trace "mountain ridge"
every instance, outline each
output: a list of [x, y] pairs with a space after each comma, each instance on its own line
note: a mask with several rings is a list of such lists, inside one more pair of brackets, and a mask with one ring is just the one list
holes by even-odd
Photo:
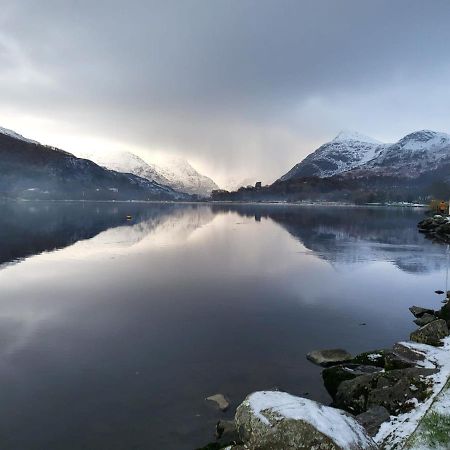
[[123, 173], [106, 169], [87, 159], [79, 158], [72, 154], [58, 148], [44, 145], [6, 129], [0, 129], [0, 197], [12, 198], [77, 200], [78, 199], [121, 200], [182, 200], [189, 199], [188, 195], [176, 191], [171, 188], [129, 173]]
[[200, 173], [186, 160], [182, 158], [174, 157], [169, 158], [167, 163], [155, 164], [144, 159], [131, 152], [125, 151], [112, 151], [108, 153], [93, 153], [79, 152], [78, 154], [94, 161], [98, 164], [104, 167], [121, 172], [133, 174], [170, 187], [175, 190], [202, 197], [208, 197], [212, 190], [219, 188], [212, 179]]

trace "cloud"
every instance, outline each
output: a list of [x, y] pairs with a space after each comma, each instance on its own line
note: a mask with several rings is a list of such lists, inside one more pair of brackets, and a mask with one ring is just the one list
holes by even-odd
[[[210, 174], [220, 178], [231, 172], [244, 176], [261, 176], [264, 181], [271, 181], [341, 128], [354, 128], [376, 137], [392, 139], [416, 128], [441, 128], [450, 122], [448, 82], [449, 78], [450, 4], [447, 0], [428, 2], [409, 0], [363, 2], [359, 0], [310, 0], [146, 1], [106, 1], [6, 0], [0, 16], [0, 90], [2, 97], [0, 115], [16, 126], [25, 115], [27, 127], [34, 131], [39, 120], [52, 124], [41, 130], [38, 140], [58, 144], [51, 138], [58, 133], [65, 143], [78, 136], [107, 139], [113, 145], [130, 145], [141, 153], [167, 150], [185, 155]], [[61, 129], [67, 130], [63, 139]]]

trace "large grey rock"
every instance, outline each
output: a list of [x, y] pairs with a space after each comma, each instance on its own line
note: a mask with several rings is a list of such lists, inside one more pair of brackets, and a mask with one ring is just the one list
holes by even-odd
[[335, 398], [334, 405], [355, 414], [359, 414], [375, 406], [384, 406], [391, 414], [396, 415], [409, 411], [415, 407], [415, 398], [418, 402], [425, 400], [429, 396], [431, 383], [426, 377], [435, 373], [436, 369], [412, 368], [397, 370], [393, 370], [377, 374], [365, 375], [349, 380], [342, 382], [339, 387]]
[[441, 339], [449, 335], [448, 327], [446, 321], [442, 319], [438, 319], [422, 327], [415, 331], [410, 334], [410, 340], [414, 341], [414, 342], [426, 344], [434, 346], [441, 346], [442, 344]]
[[251, 393], [237, 409], [235, 420], [241, 437], [248, 450], [343, 450], [378, 449], [377, 445], [368, 435], [362, 426], [354, 418], [342, 411], [322, 405], [313, 401], [277, 391], [266, 391]]
[[385, 359], [388, 354], [393, 351], [386, 349], [379, 349], [373, 351], [365, 352], [357, 355], [352, 361], [352, 363], [364, 365], [369, 365], [384, 368], [385, 364]]
[[371, 408], [367, 411], [356, 416], [356, 420], [361, 423], [366, 430], [370, 436], [375, 436], [378, 432], [382, 424], [390, 419], [390, 414], [388, 410], [382, 406], [376, 406]]
[[341, 349], [326, 349], [324, 350], [316, 350], [311, 352], [306, 355], [307, 359], [316, 364], [326, 367], [342, 363], [348, 361], [352, 360], [352, 355], [345, 350]]
[[399, 343], [394, 344], [393, 348], [393, 352], [400, 357], [415, 363], [421, 362], [425, 360], [425, 354], [411, 347], [406, 343], [399, 342]]
[[432, 314], [434, 314], [434, 311], [430, 309], [417, 306], [411, 306], [409, 309], [412, 314], [417, 318], [418, 318], [422, 317], [425, 313]]
[[414, 323], [420, 327], [432, 322], [433, 321], [437, 319], [437, 318], [434, 314], [424, 313], [422, 316], [414, 320]]
[[344, 364], [326, 368], [321, 372], [325, 387], [332, 398], [335, 398], [339, 386], [343, 381], [355, 378], [362, 375], [383, 372], [382, 368], [375, 366], [352, 364]]

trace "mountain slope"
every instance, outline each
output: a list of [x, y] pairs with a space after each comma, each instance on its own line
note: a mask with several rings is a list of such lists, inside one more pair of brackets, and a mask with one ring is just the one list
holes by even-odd
[[360, 166], [355, 170], [348, 173], [348, 176], [354, 177], [361, 176], [393, 176], [399, 178], [415, 178], [438, 170], [450, 162], [450, 135], [444, 133], [427, 130], [421, 130], [407, 135], [394, 144], [380, 146], [378, 155], [376, 158]]
[[131, 174], [125, 174], [103, 168], [89, 160], [78, 158], [71, 154], [56, 148], [42, 145], [34, 141], [29, 140], [9, 130], [1, 129], [0, 134], [0, 196], [10, 197], [60, 199], [154, 199], [169, 200], [186, 198], [186, 195], [179, 193], [168, 187]]
[[217, 184], [210, 178], [201, 174], [186, 160], [182, 158], [172, 157], [167, 162], [158, 164], [156, 167], [161, 176], [162, 176], [169, 181], [168, 185], [177, 190], [206, 197], [210, 195], [211, 191], [218, 188]]
[[205, 197], [209, 196], [212, 190], [218, 188], [214, 181], [198, 172], [185, 160], [181, 158], [171, 158], [164, 164], [158, 164], [148, 163], [133, 153], [114, 151], [107, 153], [97, 153], [81, 154], [84, 156], [107, 168], [126, 173], [130, 173], [156, 182], [170, 187], [178, 191]]
[[411, 201], [425, 202], [432, 198], [450, 198], [450, 134], [426, 130], [421, 130], [409, 134], [392, 144], [384, 144], [356, 134], [340, 134], [336, 139], [322, 146], [270, 186], [258, 189], [247, 188], [231, 193], [215, 193], [212, 200], [237, 200], [241, 201], [264, 200], [281, 200], [285, 201], [314, 200], [345, 201], [356, 203]]
[[381, 143], [373, 139], [354, 132], [341, 132], [331, 141], [324, 144], [295, 166], [278, 180], [281, 181], [305, 177], [330, 177], [362, 165], [379, 155]]

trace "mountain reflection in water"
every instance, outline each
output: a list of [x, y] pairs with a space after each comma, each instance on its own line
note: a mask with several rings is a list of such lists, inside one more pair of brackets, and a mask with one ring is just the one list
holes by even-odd
[[[396, 340], [405, 339], [413, 326], [407, 307], [414, 303], [436, 308], [440, 298], [433, 293], [445, 280], [446, 248], [424, 239], [415, 228], [424, 211], [389, 208], [300, 207], [285, 205], [256, 205], [41, 202], [3, 202], [0, 223], [0, 381], [1, 447], [9, 450], [74, 449], [193, 449], [213, 439], [214, 424], [220, 417], [230, 417], [245, 395], [254, 390], [277, 388], [326, 402], [330, 401], [321, 384], [320, 369], [307, 362], [304, 355], [313, 348], [340, 347], [356, 352], [393, 345]], [[222, 392], [232, 401], [230, 411], [224, 415], [203, 400], [206, 396]]]

